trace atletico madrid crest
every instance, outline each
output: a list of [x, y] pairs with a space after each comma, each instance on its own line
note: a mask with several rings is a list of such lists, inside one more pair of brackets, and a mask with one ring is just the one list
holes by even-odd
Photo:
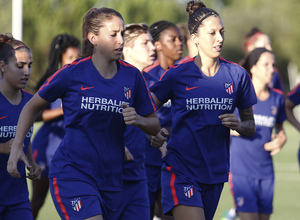
[[132, 91], [131, 87], [128, 86], [124, 86], [124, 96], [128, 99], [130, 99], [132, 96]]
[[82, 206], [81, 199], [79, 198], [74, 199], [72, 202], [71, 200], [72, 209], [75, 211], [79, 212]]
[[224, 83], [225, 89], [225, 90], [228, 94], [232, 94], [234, 91], [234, 87], [232, 82], [226, 82]]
[[184, 193], [184, 195], [189, 198], [191, 198], [192, 197], [194, 193], [194, 189], [193, 186], [185, 186], [183, 187]]

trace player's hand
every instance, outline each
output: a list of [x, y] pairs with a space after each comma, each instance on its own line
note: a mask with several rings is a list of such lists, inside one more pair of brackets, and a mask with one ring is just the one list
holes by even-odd
[[233, 130], [239, 130], [240, 126], [241, 128], [240, 121], [238, 119], [236, 114], [224, 114], [219, 116], [219, 119], [221, 119], [223, 125]]
[[42, 169], [37, 163], [33, 162], [31, 167], [27, 167], [27, 168], [29, 171], [29, 172], [27, 176], [27, 178], [31, 179], [32, 180], [39, 180], [41, 177]]
[[269, 143], [264, 144], [264, 149], [271, 152], [270, 154], [271, 156], [275, 155], [280, 152], [283, 146], [286, 141], [286, 137], [283, 132], [279, 132], [278, 134], [273, 134], [272, 137], [272, 141], [268, 142]]
[[24, 144], [22, 147], [18, 146], [14, 146], [14, 141], [11, 147], [11, 151], [7, 164], [7, 170], [10, 175], [15, 178], [20, 178], [20, 175], [18, 171], [17, 166], [18, 161], [23, 161], [28, 169], [31, 169], [32, 167], [28, 161], [26, 156], [24, 153], [23, 148]]
[[152, 135], [151, 144], [154, 148], [155, 147], [159, 148], [163, 146], [164, 142], [168, 141], [167, 140], [167, 137], [169, 137], [169, 133], [167, 129], [165, 128], [161, 128], [161, 129], [157, 135], [153, 136]]
[[140, 116], [136, 113], [135, 108], [131, 107], [130, 107], [125, 103], [123, 103], [122, 106], [124, 108], [122, 114], [126, 125], [132, 125], [137, 126], [138, 124], [138, 120]]
[[128, 161], [133, 161], [134, 159], [132, 155], [126, 146], [125, 147], [125, 160]]
[[161, 145], [163, 146], [159, 148], [159, 149], [161, 153], [161, 158], [164, 158], [166, 156], [167, 150], [166, 145], [167, 147], [167, 142], [165, 141], [163, 145]]

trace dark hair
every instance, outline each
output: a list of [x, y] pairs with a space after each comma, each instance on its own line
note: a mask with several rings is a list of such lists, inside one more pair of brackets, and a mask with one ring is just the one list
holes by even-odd
[[55, 37], [54, 38], [51, 43], [50, 48], [48, 59], [48, 66], [46, 71], [42, 78], [39, 81], [36, 86], [37, 91], [43, 83], [54, 73], [60, 68], [61, 68], [62, 54], [70, 47], [80, 48], [80, 41], [76, 38], [73, 36], [66, 34], [62, 34]]
[[145, 23], [133, 23], [125, 25], [124, 40], [124, 46], [131, 46], [132, 40], [139, 36], [140, 34], [144, 33], [148, 33], [148, 28], [149, 28], [147, 24]]
[[219, 14], [215, 11], [213, 9], [207, 8], [203, 2], [199, 1], [191, 1], [187, 3], [186, 11], [189, 13], [188, 28], [191, 34], [197, 33], [198, 29], [202, 22], [204, 20], [210, 16], [219, 16]]
[[159, 41], [161, 33], [166, 29], [170, 27], [173, 27], [179, 30], [177, 26], [173, 23], [169, 21], [163, 20], [161, 20], [154, 23], [150, 26], [149, 31], [153, 39], [153, 43], [157, 41]]
[[263, 34], [264, 34], [259, 28], [255, 27], [253, 27], [245, 36], [242, 43], [243, 48], [247, 51], [248, 48], [250, 44], [254, 43], [256, 40], [258, 35]]
[[27, 45], [23, 42], [19, 40], [17, 40], [9, 33], [5, 33], [7, 34], [0, 34], [0, 61], [2, 61], [7, 64], [7, 63], [9, 59], [10, 58], [15, 55], [15, 52], [16, 50], [21, 51], [26, 51], [24, 50], [31, 52], [31, 51]]
[[82, 32], [82, 47], [81, 56], [84, 57], [89, 56], [93, 54], [93, 46], [90, 42], [88, 38], [88, 33], [92, 33], [98, 36], [99, 30], [103, 25], [103, 21], [109, 20], [114, 16], [116, 16], [124, 20], [121, 14], [113, 9], [109, 8], [101, 7], [103, 8], [91, 8], [85, 15], [83, 19]]
[[271, 51], [266, 49], [267, 48], [262, 47], [260, 48], [256, 48], [249, 53], [239, 64], [246, 70], [251, 77], [252, 77], [251, 68], [257, 63], [260, 58], [261, 54], [265, 53], [263, 52], [268, 52], [272, 54], [275, 54]]
[[184, 45], [184, 47], [187, 47], [187, 42], [189, 38], [189, 31], [186, 24], [184, 23], [180, 23], [178, 24], [177, 25], [177, 26], [179, 29], [181, 33]]

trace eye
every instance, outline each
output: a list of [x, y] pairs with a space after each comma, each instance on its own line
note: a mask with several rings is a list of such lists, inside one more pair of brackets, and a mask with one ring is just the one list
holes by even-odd
[[17, 68], [21, 69], [25, 66], [23, 64], [19, 63], [17, 63]]

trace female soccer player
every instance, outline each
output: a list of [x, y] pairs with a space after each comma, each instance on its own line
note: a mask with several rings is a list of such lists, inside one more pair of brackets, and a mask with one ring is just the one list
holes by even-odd
[[[299, 133], [300, 131], [300, 124], [298, 120], [296, 118], [293, 112], [293, 108], [298, 105], [300, 104], [300, 83], [292, 89], [287, 95], [287, 97], [285, 101], [285, 108], [288, 121], [296, 128]], [[298, 155], [298, 159], [299, 167], [300, 169], [300, 148], [299, 146]]]
[[[161, 20], [156, 22], [151, 25], [149, 30], [153, 38], [153, 43], [155, 47], [157, 59], [154, 64], [148, 67], [144, 71], [144, 76], [147, 82], [148, 86], [159, 80], [162, 75], [170, 66], [174, 65], [176, 61], [180, 59], [183, 51], [183, 46], [182, 37], [180, 32], [177, 26], [173, 23], [165, 20]], [[150, 208], [151, 220], [154, 215], [155, 203], [157, 203], [158, 210], [161, 210], [161, 203], [160, 205], [161, 197], [161, 174], [162, 158], [165, 154], [165, 146], [160, 149], [157, 149], [151, 146], [150, 137], [148, 137], [147, 142], [146, 154], [146, 158], [145, 162], [147, 171], [148, 185], [150, 204]], [[160, 122], [161, 126], [167, 128], [169, 131], [171, 128], [171, 102], [169, 101], [157, 112]], [[159, 215], [163, 215], [160, 212]]]
[[[187, 5], [187, 11], [189, 15], [188, 25], [192, 40], [197, 45], [198, 55], [180, 65], [172, 67], [164, 73], [160, 80], [150, 87], [154, 99], [158, 107], [170, 99], [172, 103], [172, 131], [167, 146], [167, 151], [162, 168], [162, 205], [165, 214], [173, 214], [175, 220], [187, 219], [194, 220], [204, 219], [209, 220], [213, 219], [224, 183], [228, 180], [229, 164], [229, 145], [230, 129], [236, 130], [240, 135], [251, 137], [255, 132], [255, 127], [252, 110], [252, 105], [256, 103], [256, 96], [250, 78], [245, 70], [239, 66], [220, 57], [224, 41], [224, 28], [221, 18], [217, 12], [205, 6], [202, 2], [190, 1]], [[160, 147], [166, 139], [164, 129], [151, 141], [154, 146]], [[238, 120], [237, 115], [232, 114], [236, 106], [242, 119]]]
[[[54, 102], [49, 104], [43, 112], [42, 112], [40, 120], [44, 121], [43, 125], [36, 134], [32, 143], [32, 148], [35, 162], [39, 164], [43, 170], [40, 181], [32, 181], [32, 191], [31, 206], [34, 220], [36, 219], [40, 209], [43, 205], [49, 189], [49, 183], [48, 172], [52, 158], [64, 135], [63, 111], [61, 107], [61, 99], [58, 99]], [[46, 72], [37, 84], [37, 91], [49, 77], [59, 69], [65, 65], [70, 63], [79, 58], [80, 42], [77, 38], [67, 34], [62, 34], [57, 36], [53, 39], [50, 47], [48, 68], [47, 68]]]
[[[272, 51], [271, 41], [269, 36], [258, 28], [254, 27], [246, 34], [243, 40], [243, 47], [245, 51], [245, 56], [250, 52], [256, 48], [263, 47], [264, 47], [269, 50]], [[282, 80], [279, 72], [277, 68], [275, 68], [272, 80], [269, 84], [270, 87], [278, 89], [284, 92], [284, 84]]]
[[[129, 219], [132, 220], [150, 220], [150, 210], [148, 192], [146, 171], [144, 162], [145, 158], [146, 141], [146, 137], [145, 133], [135, 126], [129, 126], [126, 127], [124, 138], [124, 143], [133, 158], [131, 160], [125, 161], [123, 173], [123, 188], [120, 199], [120, 203], [112, 219], [125, 220]], [[142, 73], [144, 68], [154, 63], [155, 56], [155, 49], [152, 43], [152, 38], [148, 30], [148, 25], [144, 23], [133, 23], [125, 26], [123, 57], [125, 61], [137, 67]]]
[[[39, 111], [51, 102], [61, 97], [63, 107], [65, 127], [65, 135], [52, 160], [49, 172], [50, 184], [50, 190], [56, 209], [62, 219], [85, 219], [94, 220], [111, 219], [111, 212], [114, 212], [119, 201], [119, 195], [122, 188], [122, 170], [124, 159], [124, 133], [126, 125], [134, 125], [151, 135], [155, 135], [160, 129], [159, 121], [155, 112], [156, 108], [152, 100], [140, 71], [134, 67], [119, 60], [123, 49], [124, 39], [124, 22], [120, 13], [110, 8], [92, 8], [85, 15], [83, 19], [82, 36], [82, 58], [64, 67], [51, 76], [41, 87], [38, 92], [24, 108], [19, 119], [16, 137], [12, 145], [12, 151], [8, 164], [8, 172], [15, 177], [19, 176], [16, 167], [16, 162], [20, 159], [21, 143]], [[25, 164], [29, 163], [24, 159]]]
[[[19, 178], [16, 179], [9, 175], [6, 169], [7, 163], [11, 149], [11, 145], [15, 136], [18, 118], [22, 109], [27, 102], [31, 99], [32, 95], [23, 90], [26, 86], [31, 73], [32, 58], [32, 54], [28, 46], [21, 41], [14, 39], [12, 35], [8, 34], [0, 34], [0, 70], [1, 74], [0, 89], [0, 176], [0, 184], [1, 188], [0, 193], [0, 219], [5, 220], [18, 220], [16, 219], [32, 220], [32, 211], [31, 211], [28, 191], [26, 177], [25, 165], [21, 162], [16, 164], [16, 168], [19, 173]], [[29, 171], [27, 178], [34, 180], [40, 178], [41, 168], [33, 161], [32, 150], [30, 140], [33, 131], [33, 127], [29, 127], [29, 132], [26, 132], [24, 139], [21, 143], [20, 153], [23, 158], [27, 157], [27, 168]]]
[[[231, 173], [229, 181], [236, 208], [239, 216], [241, 220], [252, 219], [256, 219], [265, 220], [269, 219], [272, 212], [272, 207], [274, 187], [274, 174], [272, 156], [279, 153], [287, 139], [283, 127], [283, 123], [286, 118], [283, 93], [279, 90], [275, 89], [270, 89], [268, 85], [272, 79], [275, 67], [275, 57], [273, 53], [265, 48], [257, 48], [250, 52], [241, 64], [247, 71], [250, 75], [254, 86], [258, 101], [253, 107], [254, 119], [255, 119], [256, 131], [255, 135], [249, 138], [239, 136], [233, 131], [230, 144], [230, 169]], [[271, 135], [274, 128], [276, 134]]]

